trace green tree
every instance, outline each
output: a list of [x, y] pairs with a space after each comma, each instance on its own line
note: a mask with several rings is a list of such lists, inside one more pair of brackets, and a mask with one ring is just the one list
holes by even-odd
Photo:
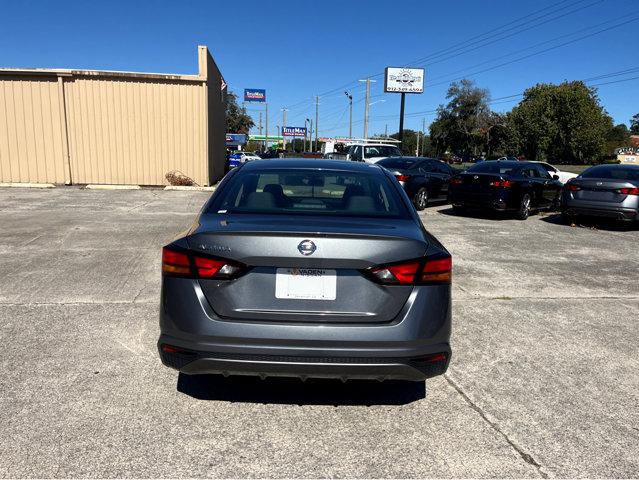
[[[417, 132], [413, 130], [409, 129], [404, 129], [403, 133], [403, 137], [402, 144], [397, 146], [401, 149], [403, 155], [410, 156], [415, 156], [417, 143]], [[399, 139], [399, 132], [392, 134], [391, 133], [390, 138]]]
[[472, 80], [465, 79], [458, 82], [454, 82], [450, 85], [446, 97], [448, 101], [447, 105], [440, 105], [436, 119], [430, 126], [430, 135], [432, 143], [437, 153], [441, 154], [448, 150], [458, 154], [478, 154], [484, 149], [486, 140], [486, 130], [489, 125], [491, 114], [488, 104], [490, 97], [488, 90], [477, 87]]
[[611, 128], [608, 132], [606, 136], [606, 144], [605, 153], [609, 155], [613, 155], [615, 150], [620, 147], [625, 147], [630, 145], [630, 132], [628, 128], [625, 124], [618, 124]]
[[634, 135], [639, 135], [639, 113], [636, 113], [632, 118], [630, 122], [630, 133]]
[[238, 104], [236, 94], [230, 91], [226, 95], [225, 109], [227, 132], [232, 133], [248, 134], [250, 129], [256, 124], [247, 112], [245, 107]]
[[515, 130], [521, 148], [526, 157], [532, 159], [551, 159], [559, 163], [589, 163], [597, 161], [605, 153], [606, 136], [612, 127], [612, 120], [601, 106], [595, 89], [587, 87], [581, 80], [559, 84], [539, 84], [525, 91], [523, 100], [512, 111], [509, 118], [511, 127]]

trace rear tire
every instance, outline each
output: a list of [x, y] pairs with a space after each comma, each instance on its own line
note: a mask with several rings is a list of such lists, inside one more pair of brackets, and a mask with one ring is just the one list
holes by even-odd
[[573, 224], [577, 224], [579, 218], [575, 215], [570, 215], [565, 212], [561, 212], [561, 216], [563, 223], [569, 226], [572, 226]]
[[417, 212], [425, 209], [428, 203], [428, 192], [425, 187], [421, 187], [415, 194], [413, 198], [413, 203]]
[[529, 217], [530, 213], [530, 208], [531, 198], [529, 194], [525, 193], [522, 197], [520, 203], [519, 210], [517, 211], [516, 218], [520, 220], [525, 220]]
[[452, 208], [453, 212], [458, 215], [464, 214], [465, 212], [465, 207], [462, 205], [453, 205]]

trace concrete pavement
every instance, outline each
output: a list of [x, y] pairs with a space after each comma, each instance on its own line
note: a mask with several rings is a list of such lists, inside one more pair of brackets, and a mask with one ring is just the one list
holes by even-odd
[[453, 360], [448, 374], [422, 384], [291, 380], [181, 376], [161, 365], [156, 353], [160, 247], [191, 222], [209, 193], [159, 190], [104, 191], [63, 188], [46, 190], [0, 189], [0, 356], [0, 474], [4, 477], [94, 476], [334, 477], [634, 477], [639, 476], [639, 286], [639, 231], [570, 228], [557, 223], [554, 216], [535, 216], [526, 221], [454, 216], [446, 205], [427, 208], [423, 223], [451, 250], [455, 262]]

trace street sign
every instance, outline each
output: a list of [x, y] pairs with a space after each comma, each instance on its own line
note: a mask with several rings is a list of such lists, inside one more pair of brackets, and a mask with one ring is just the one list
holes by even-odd
[[226, 136], [226, 146], [236, 146], [243, 145], [247, 143], [247, 136], [244, 134], [237, 134], [227, 133]]
[[424, 89], [424, 69], [415, 68], [393, 67], [386, 67], [385, 72], [385, 86], [384, 91], [391, 93], [423, 93]]
[[282, 128], [282, 135], [285, 137], [302, 137], [306, 136], [307, 131], [306, 127], [293, 127], [287, 126]]
[[266, 89], [244, 89], [244, 101], [249, 102], [266, 103]]

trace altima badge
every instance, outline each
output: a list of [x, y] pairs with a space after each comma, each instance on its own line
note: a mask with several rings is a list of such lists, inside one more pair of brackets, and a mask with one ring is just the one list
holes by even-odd
[[316, 250], [316, 246], [313, 241], [306, 239], [308, 240], [304, 240], [297, 246], [298, 250], [302, 255], [307, 256], [313, 254]]

